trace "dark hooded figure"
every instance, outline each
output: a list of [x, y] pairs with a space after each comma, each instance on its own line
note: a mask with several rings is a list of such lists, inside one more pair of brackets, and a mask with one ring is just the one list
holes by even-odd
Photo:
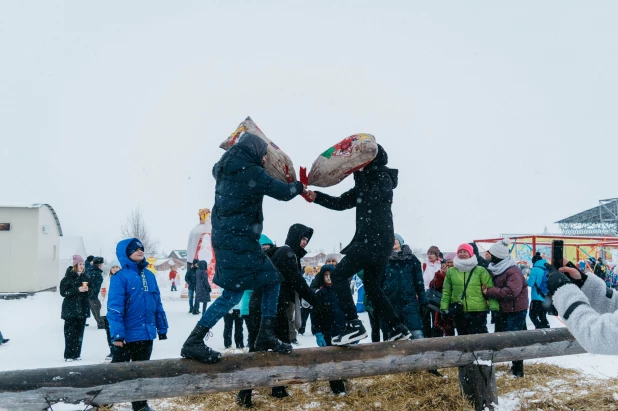
[[180, 356], [208, 363], [218, 362], [222, 355], [206, 346], [203, 341], [209, 331], [224, 315], [240, 302], [245, 290], [262, 290], [262, 318], [261, 325], [255, 346], [264, 351], [271, 349], [278, 352], [289, 353], [292, 349], [291, 345], [282, 343], [273, 336], [281, 278], [270, 259], [265, 255], [259, 242], [263, 225], [262, 201], [265, 195], [283, 201], [288, 201], [303, 193], [304, 188], [301, 182], [284, 183], [273, 178], [267, 173], [263, 166], [267, 152], [267, 144], [256, 135], [245, 133], [221, 158], [213, 169], [213, 175], [216, 180], [215, 203], [212, 212], [212, 244], [217, 262], [213, 282], [223, 289], [221, 296], [214, 301], [204, 313], [182, 348]]
[[[295, 301], [295, 293], [298, 293], [300, 297], [319, 309], [319, 303], [314, 292], [310, 289], [302, 275], [302, 270], [300, 261], [306, 254], [305, 248], [313, 235], [313, 229], [301, 224], [295, 224], [290, 227], [285, 244], [281, 247], [271, 247], [266, 253], [282, 277], [282, 281], [279, 295], [275, 332], [275, 337], [288, 345], [290, 341], [289, 324], [286, 312], [289, 303]], [[262, 290], [256, 290], [251, 296], [249, 312], [251, 317], [247, 323], [248, 328], [257, 329], [264, 320], [262, 309]], [[247, 407], [251, 406], [251, 390], [241, 390], [237, 397], [237, 404]], [[272, 388], [272, 396], [279, 398], [288, 397], [284, 386]], [[250, 351], [261, 351], [257, 344], [250, 340], [249, 345]]]
[[378, 145], [378, 153], [375, 159], [363, 169], [354, 173], [355, 187], [338, 197], [333, 197], [318, 191], [314, 193], [309, 192], [308, 197], [313, 198], [315, 203], [327, 208], [339, 211], [356, 208], [356, 232], [351, 243], [340, 252], [345, 255], [331, 275], [333, 286], [347, 320], [346, 326], [340, 335], [333, 338], [332, 345], [349, 344], [367, 337], [367, 332], [358, 317], [347, 279], [364, 269], [364, 288], [380, 318], [386, 321], [385, 327], [389, 332], [390, 340], [409, 339], [411, 334], [396, 314], [381, 287], [379, 280], [389, 260], [395, 239], [392, 213], [393, 191], [398, 185], [398, 171], [387, 167], [388, 157], [382, 146]]
[[195, 298], [195, 302], [192, 313], [196, 315], [200, 313], [199, 307], [201, 302], [203, 305], [203, 312], [206, 310], [207, 304], [211, 301], [210, 294], [212, 290], [208, 278], [208, 266], [206, 261], [200, 260], [198, 263], [198, 267], [195, 273], [196, 277]]

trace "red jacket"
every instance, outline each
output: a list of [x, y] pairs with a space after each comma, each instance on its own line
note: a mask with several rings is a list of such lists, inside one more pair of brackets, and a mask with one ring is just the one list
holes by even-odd
[[509, 313], [521, 311], [528, 309], [529, 304], [528, 287], [525, 278], [518, 266], [512, 266], [503, 273], [497, 276], [493, 277], [494, 287], [487, 289], [486, 297], [498, 300], [501, 312]]
[[445, 279], [446, 275], [440, 270], [441, 271], [436, 272], [434, 276], [434, 278], [430, 283], [429, 288], [434, 289], [439, 292], [442, 292]]
[[169, 274], [169, 280], [172, 281], [176, 279], [178, 274], [177, 273], [175, 270], [171, 270]]

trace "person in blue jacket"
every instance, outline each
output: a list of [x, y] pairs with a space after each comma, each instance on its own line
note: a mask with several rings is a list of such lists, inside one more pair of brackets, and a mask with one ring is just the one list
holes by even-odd
[[[144, 256], [144, 247], [139, 239], [135, 238], [122, 240], [117, 246], [116, 254], [121, 266], [121, 270], [111, 277], [107, 306], [108, 310], [107, 317], [114, 346], [112, 348], [112, 363], [149, 360], [152, 352], [153, 340], [158, 336], [160, 340], [167, 340], [168, 324], [161, 300], [159, 288], [153, 273], [146, 269], [148, 264]], [[132, 402], [133, 410], [138, 411], [147, 411], [151, 410], [146, 401]]]
[[220, 362], [221, 354], [204, 345], [204, 338], [221, 318], [240, 302], [245, 290], [262, 290], [262, 318], [255, 344], [256, 350], [263, 351], [271, 350], [282, 353], [291, 353], [291, 345], [278, 340], [273, 333], [277, 314], [277, 304], [282, 277], [264, 252], [259, 241], [262, 233], [264, 219], [262, 207], [264, 195], [283, 201], [288, 201], [305, 192], [302, 182], [285, 183], [272, 178], [263, 167], [267, 152], [267, 143], [255, 134], [244, 133], [213, 167], [213, 176], [216, 180], [215, 193], [215, 202], [212, 212], [212, 245], [216, 259], [215, 275], [212, 281], [223, 289], [221, 296], [206, 310], [182, 347], [180, 356], [206, 363]]
[[[326, 264], [322, 267], [316, 278], [318, 289], [316, 296], [321, 303], [321, 309], [317, 310], [312, 310], [311, 316], [312, 332], [316, 338], [316, 342], [319, 347], [332, 346], [332, 339], [341, 333], [345, 329], [346, 323], [346, 316], [340, 306], [337, 294], [332, 288], [331, 273], [335, 270], [335, 266]], [[345, 386], [343, 380], [328, 381], [334, 394], [340, 394], [345, 393]]]
[[536, 329], [541, 329], [550, 328], [550, 327], [547, 317], [547, 312], [544, 306], [545, 296], [541, 295], [541, 291], [539, 287], [541, 286], [543, 279], [547, 272], [545, 268], [546, 260], [542, 258], [540, 252], [537, 252], [532, 258], [533, 267], [531, 270], [527, 279], [527, 283], [531, 290], [531, 302], [529, 316]]

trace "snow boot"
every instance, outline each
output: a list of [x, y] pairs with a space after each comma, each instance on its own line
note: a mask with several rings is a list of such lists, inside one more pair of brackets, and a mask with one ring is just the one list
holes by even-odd
[[367, 337], [368, 335], [362, 322], [359, 318], [351, 321], [347, 322], [345, 328], [341, 334], [337, 336], [332, 339], [332, 344], [336, 346], [351, 344], [357, 341], [359, 341]]
[[194, 359], [204, 363], [218, 363], [221, 359], [221, 354], [218, 352], [211, 349], [204, 344], [204, 339], [209, 332], [209, 328], [202, 326], [198, 323], [184, 344], [181, 351], [181, 357], [188, 359]]
[[389, 334], [387, 341], [392, 342], [392, 341], [405, 340], [409, 340], [411, 336], [411, 333], [403, 323], [402, 323], [398, 325], [394, 327], [393, 327]]
[[272, 396], [276, 398], [285, 398], [290, 396], [287, 392], [285, 386], [280, 386], [278, 387], [273, 387], [272, 390]]
[[523, 361], [513, 361], [511, 369], [512, 375], [516, 377], [517, 378], [523, 378], [524, 376], [524, 365]]
[[0, 343], [0, 345], [8, 343], [10, 340], [11, 339], [3, 339]]
[[236, 404], [240, 406], [240, 407], [249, 408], [253, 408], [252, 401], [252, 390], [240, 390], [236, 397]]
[[266, 351], [271, 350], [278, 353], [287, 354], [291, 353], [293, 349], [292, 345], [287, 343], [282, 342], [274, 336], [275, 317], [262, 317], [260, 327], [255, 343], [255, 351]]

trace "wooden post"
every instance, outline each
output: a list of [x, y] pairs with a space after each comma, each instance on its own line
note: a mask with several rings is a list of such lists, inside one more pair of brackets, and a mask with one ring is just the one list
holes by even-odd
[[496, 379], [494, 367], [491, 362], [486, 363], [479, 361], [465, 366], [459, 367], [458, 374], [461, 389], [463, 393], [474, 406], [476, 411], [482, 411], [486, 409], [492, 410], [498, 406], [498, 396]]
[[426, 339], [388, 343], [362, 344], [349, 347], [329, 347], [294, 350], [289, 356], [270, 353], [255, 353], [227, 356], [219, 363], [210, 365], [191, 360], [173, 359], [41, 369], [0, 372], [0, 410], [42, 410], [58, 402], [91, 404], [95, 405], [184, 396], [323, 381], [346, 378], [364, 377], [469, 365], [478, 360], [500, 362], [585, 353], [566, 328], [562, 328]]

